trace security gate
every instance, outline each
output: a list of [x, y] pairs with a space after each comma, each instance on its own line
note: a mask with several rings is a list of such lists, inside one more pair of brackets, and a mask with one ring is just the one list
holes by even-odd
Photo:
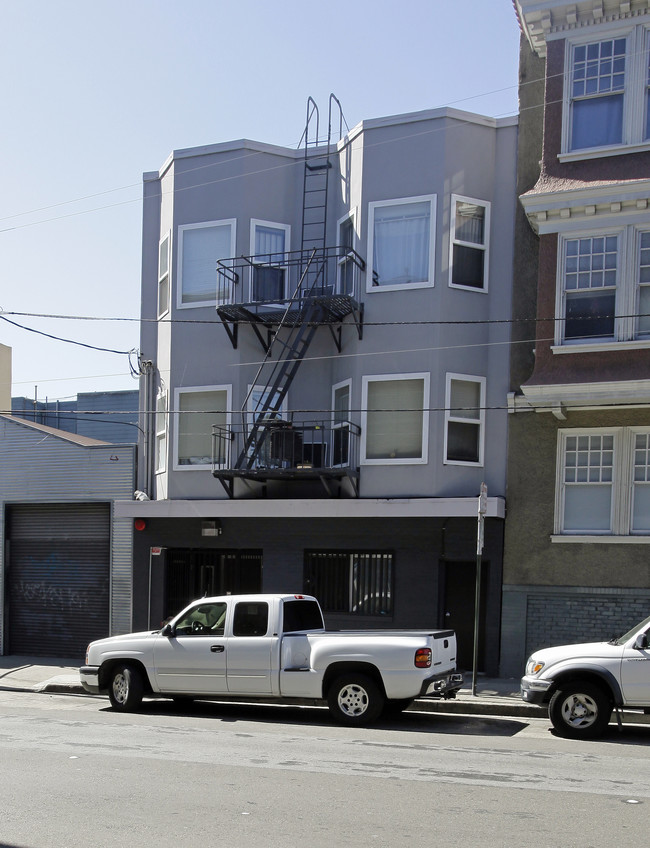
[[7, 653], [33, 656], [76, 657], [82, 662], [87, 642], [109, 634], [110, 512], [109, 504], [87, 504], [42, 504], [9, 506], [7, 510], [8, 567], [6, 571], [6, 594], [8, 601]]
[[259, 593], [262, 587], [262, 552], [253, 550], [177, 549], [169, 549], [167, 555], [165, 617], [173, 616], [191, 601], [199, 597], [219, 595], [229, 593]]

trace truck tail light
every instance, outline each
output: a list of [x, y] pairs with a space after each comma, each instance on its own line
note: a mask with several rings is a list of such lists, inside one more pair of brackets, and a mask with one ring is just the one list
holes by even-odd
[[415, 654], [414, 663], [417, 668], [427, 668], [431, 667], [432, 661], [432, 653], [431, 649], [427, 647], [428, 648], [423, 648], [417, 649]]

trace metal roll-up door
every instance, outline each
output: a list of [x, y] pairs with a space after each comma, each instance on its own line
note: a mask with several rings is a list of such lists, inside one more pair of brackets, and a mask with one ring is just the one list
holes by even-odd
[[11, 506], [9, 510], [8, 635], [9, 653], [14, 654], [60, 657], [78, 657], [82, 662], [88, 641], [109, 635], [110, 537], [110, 508], [108, 504], [39, 504]]

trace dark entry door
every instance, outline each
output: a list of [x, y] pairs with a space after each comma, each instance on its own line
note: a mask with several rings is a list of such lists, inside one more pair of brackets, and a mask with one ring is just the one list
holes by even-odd
[[[443, 562], [443, 578], [444, 582], [443, 599], [444, 626], [454, 630], [457, 637], [457, 663], [460, 670], [471, 670], [473, 665], [474, 625], [476, 574], [476, 562]], [[485, 611], [488, 567], [486, 563], [482, 563], [481, 574], [481, 609], [479, 621], [478, 671], [482, 671], [484, 667], [485, 629]]]
[[210, 549], [169, 549], [167, 556], [165, 617], [173, 616], [193, 600], [206, 596], [215, 596], [229, 593], [234, 594], [257, 593], [262, 590], [262, 552], [253, 550], [229, 551]]

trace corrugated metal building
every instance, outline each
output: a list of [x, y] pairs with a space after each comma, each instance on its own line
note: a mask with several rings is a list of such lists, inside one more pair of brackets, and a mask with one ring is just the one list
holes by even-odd
[[81, 660], [88, 640], [131, 630], [132, 586], [132, 521], [114, 516], [113, 501], [132, 497], [135, 488], [136, 446], [111, 444], [0, 414], [0, 536], [0, 654], [75, 656]]

